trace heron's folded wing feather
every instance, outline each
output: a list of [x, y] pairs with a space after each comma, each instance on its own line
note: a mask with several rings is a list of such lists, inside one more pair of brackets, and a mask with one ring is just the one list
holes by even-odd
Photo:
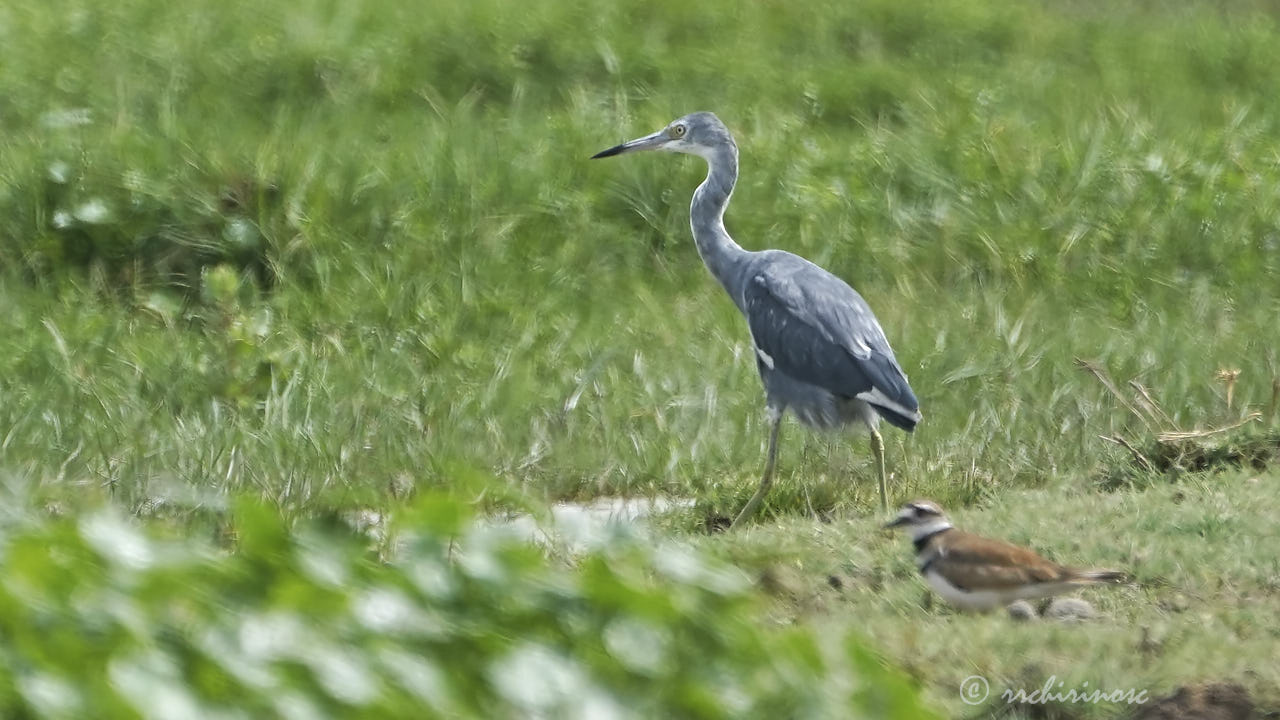
[[776, 260], [752, 275], [744, 287], [744, 309], [755, 345], [770, 358], [776, 368], [791, 377], [846, 397], [862, 396], [873, 404], [889, 406], [912, 424], [919, 419], [918, 403], [873, 313], [858, 293], [834, 275], [793, 255], [794, 260]]

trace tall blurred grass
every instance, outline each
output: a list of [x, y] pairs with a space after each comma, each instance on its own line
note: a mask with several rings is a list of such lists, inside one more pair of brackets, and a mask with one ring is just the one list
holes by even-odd
[[[684, 218], [698, 163], [669, 157], [588, 164], [591, 152], [695, 109], [715, 109], [737, 133], [745, 172], [727, 222], [744, 246], [793, 249], [847, 278], [870, 299], [922, 398], [926, 420], [915, 437], [890, 443], [899, 489], [967, 501], [1008, 483], [1081, 482], [1114, 457], [1095, 437], [1129, 422], [1071, 361], [1081, 355], [1154, 387], [1179, 423], [1195, 426], [1227, 415], [1212, 373], [1225, 364], [1243, 368], [1239, 398], [1264, 403], [1275, 368], [1279, 191], [1275, 17], [1263, 2], [1166, 4], [905, 2], [531, 2], [517, 12], [502, 2], [90, 2], [60, 1], [0, 9], [0, 267], [0, 330], [10, 351], [0, 356], [0, 463], [66, 503], [109, 494], [138, 509], [175, 488], [255, 489], [291, 511], [322, 503], [375, 503], [422, 485], [446, 485], [490, 502], [609, 493], [687, 492], [734, 506], [761, 461], [760, 395], [740, 319], [699, 265]], [[855, 506], [870, 498], [864, 440], [787, 433], [778, 508]]]

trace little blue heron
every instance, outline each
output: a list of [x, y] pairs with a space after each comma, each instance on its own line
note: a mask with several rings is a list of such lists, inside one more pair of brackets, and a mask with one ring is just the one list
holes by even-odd
[[787, 409], [810, 428], [834, 428], [857, 422], [867, 427], [879, 474], [879, 491], [882, 510], [888, 508], [883, 440], [876, 427], [880, 418], [908, 432], [921, 420], [918, 401], [897, 361], [881, 327], [865, 300], [844, 281], [806, 259], [782, 250], [745, 251], [729, 236], [722, 221], [738, 176], [738, 147], [726, 126], [711, 112], [697, 112], [680, 118], [654, 133], [594, 154], [595, 159], [648, 149], [699, 155], [708, 163], [708, 175], [693, 194], [690, 212], [691, 229], [701, 259], [746, 318], [766, 396], [770, 431], [767, 459], [758, 489], [733, 521], [734, 528], [755, 512], [772, 485], [781, 420]]

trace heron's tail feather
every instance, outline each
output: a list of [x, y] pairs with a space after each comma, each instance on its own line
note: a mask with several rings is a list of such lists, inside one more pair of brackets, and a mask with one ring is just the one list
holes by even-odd
[[872, 406], [878, 414], [891, 424], [908, 432], [912, 431], [922, 418], [918, 401], [905, 382], [892, 393], [887, 393], [875, 385], [866, 391], [858, 393], [856, 397]]
[[915, 427], [921, 419], [921, 415], [917, 412], [912, 416], [905, 415], [894, 409], [888, 408], [874, 403], [870, 403], [876, 411], [885, 421], [894, 426], [905, 431], [909, 432], [913, 431]]

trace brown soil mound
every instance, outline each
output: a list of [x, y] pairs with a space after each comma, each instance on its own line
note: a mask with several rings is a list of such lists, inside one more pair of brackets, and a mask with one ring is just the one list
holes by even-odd
[[1235, 683], [1208, 683], [1194, 686], [1184, 686], [1171, 695], [1154, 701], [1146, 705], [1132, 716], [1132, 720], [1250, 720], [1256, 717], [1253, 703], [1245, 689]]

